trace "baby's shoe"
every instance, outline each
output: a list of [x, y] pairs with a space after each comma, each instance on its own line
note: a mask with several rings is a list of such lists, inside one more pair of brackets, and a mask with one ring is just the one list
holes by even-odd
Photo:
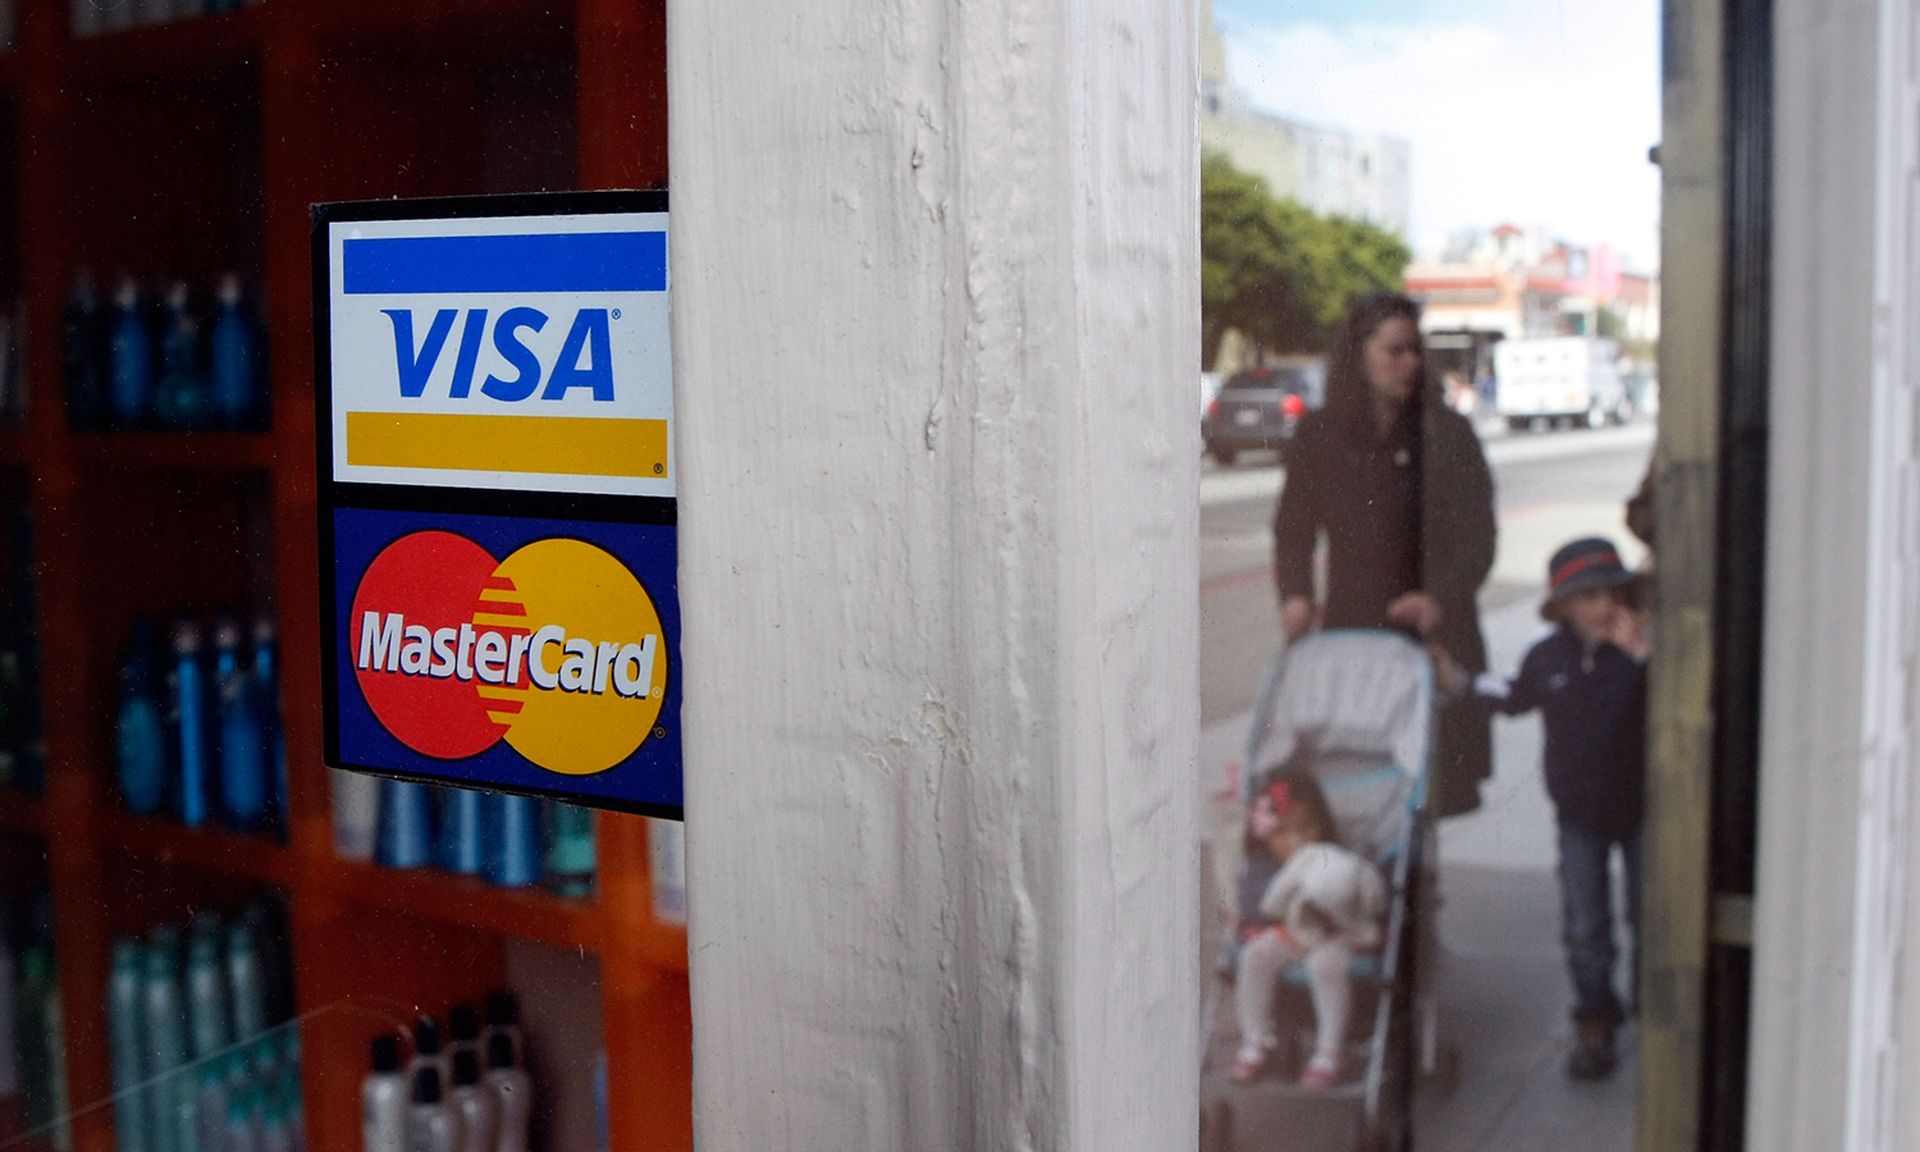
[[1326, 1091], [1338, 1085], [1342, 1080], [1344, 1071], [1340, 1055], [1336, 1053], [1316, 1053], [1308, 1062], [1301, 1076], [1300, 1086], [1313, 1091]]
[[1265, 1042], [1250, 1038], [1242, 1042], [1231, 1068], [1231, 1076], [1235, 1081], [1246, 1083], [1258, 1079], [1265, 1073], [1276, 1046], [1271, 1040]]

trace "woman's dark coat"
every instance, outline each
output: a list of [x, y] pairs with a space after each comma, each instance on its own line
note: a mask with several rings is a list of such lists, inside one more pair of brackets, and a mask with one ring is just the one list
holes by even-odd
[[[1366, 408], [1332, 408], [1311, 414], [1299, 428], [1287, 454], [1287, 475], [1274, 520], [1276, 581], [1282, 601], [1295, 595], [1315, 598], [1314, 560], [1317, 541], [1324, 532], [1328, 547], [1322, 628], [1385, 628], [1387, 606], [1405, 592], [1424, 589], [1438, 601], [1443, 617], [1432, 637], [1469, 671], [1482, 671], [1487, 663], [1476, 598], [1493, 565], [1496, 531], [1492, 481], [1478, 437], [1469, 422], [1431, 396], [1409, 408], [1383, 441]], [[1477, 808], [1479, 783], [1491, 773], [1490, 721], [1468, 702], [1442, 712], [1431, 773], [1436, 813], [1449, 816]]]

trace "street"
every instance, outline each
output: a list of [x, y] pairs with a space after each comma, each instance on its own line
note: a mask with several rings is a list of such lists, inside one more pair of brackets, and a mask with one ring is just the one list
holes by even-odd
[[[1630, 1030], [1623, 1038], [1623, 1065], [1612, 1081], [1573, 1086], [1561, 1070], [1571, 1030], [1561, 952], [1552, 813], [1540, 777], [1538, 720], [1497, 721], [1494, 777], [1484, 786], [1482, 810], [1441, 825], [1442, 962], [1438, 978], [1444, 1040], [1461, 1052], [1459, 1087], [1452, 1094], [1423, 1093], [1415, 1136], [1420, 1152], [1529, 1152], [1549, 1145], [1561, 1152], [1625, 1152], [1632, 1144], [1636, 1075]], [[1208, 465], [1203, 469], [1201, 533], [1201, 785], [1216, 860], [1228, 861], [1240, 814], [1230, 798], [1253, 699], [1278, 642], [1278, 611], [1272, 583], [1269, 522], [1283, 476], [1271, 463], [1224, 470]], [[1495, 484], [1500, 530], [1497, 565], [1480, 598], [1493, 668], [1510, 671], [1542, 625], [1537, 614], [1547, 558], [1557, 546], [1579, 535], [1607, 534], [1634, 563], [1643, 553], [1623, 527], [1623, 505], [1646, 469], [1654, 434], [1650, 424], [1614, 429], [1486, 438]], [[1224, 863], [1210, 880], [1228, 892]]]
[[[1201, 533], [1202, 721], [1207, 725], [1249, 708], [1278, 636], [1278, 612], [1271, 579], [1271, 520], [1283, 473], [1271, 460], [1223, 470], [1209, 460], [1203, 464]], [[1489, 613], [1537, 595], [1547, 555], [1528, 546], [1538, 534], [1582, 506], [1581, 522], [1587, 522], [1595, 505], [1607, 505], [1615, 514], [1639, 482], [1651, 450], [1652, 426], [1636, 425], [1618, 429], [1493, 437], [1487, 442], [1502, 530], [1502, 547], [1494, 574], [1482, 595], [1482, 610]], [[1632, 543], [1616, 519], [1593, 528], [1614, 535], [1623, 548]], [[1546, 546], [1550, 548], [1571, 532], [1562, 532]], [[1511, 546], [1507, 537], [1518, 534], [1522, 539]]]

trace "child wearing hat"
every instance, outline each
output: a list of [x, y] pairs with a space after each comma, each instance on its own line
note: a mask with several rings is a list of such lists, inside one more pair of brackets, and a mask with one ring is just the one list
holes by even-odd
[[1570, 1077], [1587, 1080], [1606, 1078], [1615, 1069], [1614, 1033], [1626, 1014], [1613, 977], [1616, 959], [1610, 857], [1616, 847], [1624, 858], [1626, 915], [1637, 946], [1640, 919], [1642, 834], [1646, 764], [1646, 663], [1651, 649], [1636, 612], [1640, 579], [1625, 567], [1613, 543], [1590, 537], [1566, 544], [1549, 564], [1549, 595], [1540, 611], [1553, 628], [1530, 648], [1514, 678], [1467, 675], [1438, 653], [1443, 685], [1454, 697], [1470, 697], [1492, 712], [1513, 716], [1540, 710], [1545, 726], [1544, 766], [1547, 789], [1556, 811], [1565, 945], [1575, 996], [1576, 1043], [1566, 1066]]

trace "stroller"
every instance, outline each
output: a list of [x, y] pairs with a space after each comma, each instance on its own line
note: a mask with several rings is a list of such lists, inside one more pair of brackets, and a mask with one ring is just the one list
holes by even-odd
[[[1436, 704], [1431, 663], [1422, 648], [1396, 632], [1336, 631], [1312, 635], [1295, 643], [1272, 665], [1256, 703], [1240, 786], [1244, 811], [1263, 767], [1294, 759], [1312, 773], [1325, 793], [1344, 845], [1380, 866], [1390, 893], [1382, 950], [1356, 957], [1351, 971], [1355, 1005], [1348, 1037], [1359, 1076], [1323, 1092], [1297, 1086], [1284, 1076], [1237, 1083], [1223, 1071], [1239, 1041], [1231, 1010], [1223, 1011], [1239, 946], [1237, 932], [1222, 946], [1222, 979], [1210, 982], [1203, 998], [1202, 1152], [1268, 1152], [1347, 1147], [1371, 1151], [1405, 1147], [1413, 1071], [1432, 1073], [1452, 1068], [1451, 1053], [1439, 1049], [1430, 979], [1424, 976], [1434, 950], [1432, 828], [1425, 803]], [[1297, 963], [1283, 979], [1297, 997], [1304, 993], [1305, 975]]]

